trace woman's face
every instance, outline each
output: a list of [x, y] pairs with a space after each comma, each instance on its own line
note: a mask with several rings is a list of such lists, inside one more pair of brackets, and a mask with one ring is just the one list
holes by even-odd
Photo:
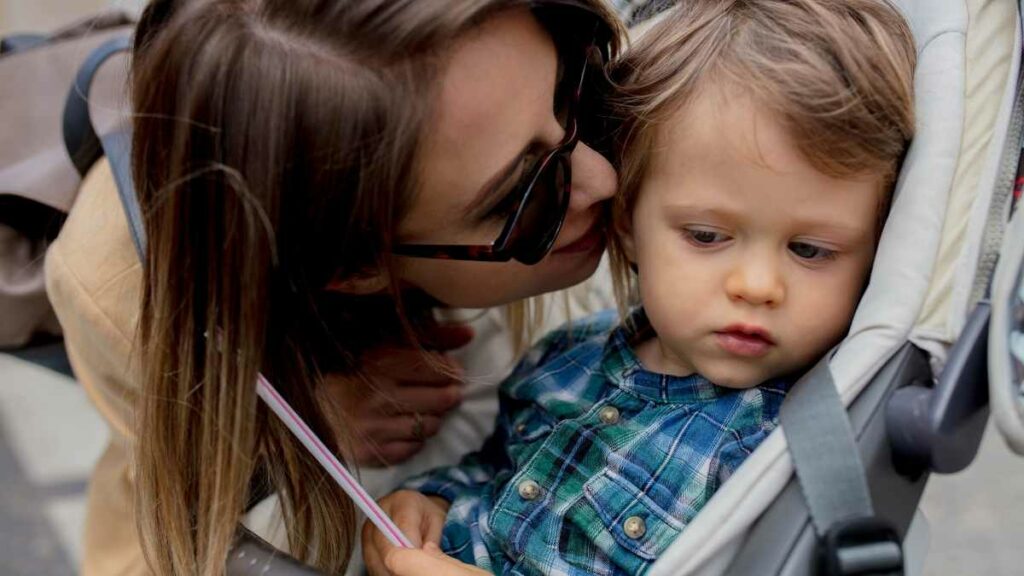
[[[562, 141], [564, 131], [555, 114], [554, 103], [559, 64], [554, 43], [527, 9], [500, 14], [453, 45], [443, 73], [436, 112], [426, 131], [421, 156], [421, 187], [399, 227], [396, 242], [416, 244], [490, 244], [498, 237], [508, 213], [493, 209], [542, 153]], [[532, 267], [516, 262], [483, 262], [397, 257], [398, 281], [415, 286], [439, 301], [456, 307], [488, 307], [574, 285], [592, 275], [604, 250], [600, 203], [615, 194], [617, 176], [608, 161], [581, 142], [571, 157], [572, 180], [570, 203], [562, 229], [549, 255]]]

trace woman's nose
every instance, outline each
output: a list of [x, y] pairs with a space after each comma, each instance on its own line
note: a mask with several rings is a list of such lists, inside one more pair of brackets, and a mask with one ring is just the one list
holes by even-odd
[[570, 211], [583, 212], [595, 205], [610, 198], [615, 194], [617, 187], [617, 176], [616, 172], [608, 160], [581, 141], [576, 147], [571, 157], [572, 181], [571, 186]]
[[778, 307], [784, 302], [786, 293], [785, 282], [777, 264], [772, 258], [751, 254], [737, 263], [726, 278], [725, 289], [731, 301], [743, 302], [756, 306]]

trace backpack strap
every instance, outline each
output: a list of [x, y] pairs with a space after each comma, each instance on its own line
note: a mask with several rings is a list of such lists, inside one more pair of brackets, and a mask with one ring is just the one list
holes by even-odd
[[84, 177], [93, 164], [103, 155], [101, 142], [95, 131], [90, 114], [88, 97], [95, 77], [101, 66], [111, 57], [121, 52], [128, 51], [131, 46], [131, 38], [127, 36], [120, 36], [106, 41], [93, 51], [79, 69], [65, 103], [63, 118], [63, 135], [65, 147], [72, 162], [80, 175]]
[[133, 243], [141, 261], [144, 257], [147, 241], [141, 210], [134, 186], [131, 174], [131, 130], [122, 128], [102, 137], [101, 144], [103, 151], [107, 158], [112, 170], [120, 199], [126, 215]]
[[131, 47], [131, 37], [121, 36], [109, 40], [95, 49], [79, 69], [66, 101], [63, 118], [63, 130], [65, 147], [77, 170], [83, 177], [99, 157], [106, 156], [112, 169], [120, 198], [127, 218], [133, 243], [140, 258], [144, 256], [146, 240], [141, 211], [131, 176], [131, 132], [127, 127], [99, 137], [96, 133], [89, 110], [88, 96], [94, 79], [101, 66], [111, 57], [119, 53], [128, 51]]

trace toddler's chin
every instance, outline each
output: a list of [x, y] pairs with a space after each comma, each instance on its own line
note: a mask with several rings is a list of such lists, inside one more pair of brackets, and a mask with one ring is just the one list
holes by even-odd
[[745, 389], [754, 387], [770, 380], [773, 376], [769, 371], [747, 366], [726, 366], [715, 366], [699, 372], [706, 378], [718, 386], [734, 389]]

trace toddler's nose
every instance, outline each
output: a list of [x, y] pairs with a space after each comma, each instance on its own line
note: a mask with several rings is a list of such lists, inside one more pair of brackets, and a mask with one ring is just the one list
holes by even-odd
[[751, 305], [777, 307], [785, 300], [785, 283], [777, 265], [770, 257], [749, 257], [737, 264], [727, 277], [725, 288], [730, 300], [746, 302]]

